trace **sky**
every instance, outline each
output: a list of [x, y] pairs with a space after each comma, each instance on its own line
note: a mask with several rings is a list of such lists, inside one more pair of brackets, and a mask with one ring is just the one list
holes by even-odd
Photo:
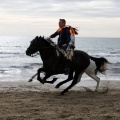
[[40, 35], [49, 36], [55, 32], [58, 28], [58, 23], [59, 19], [66, 19], [67, 24], [77, 28], [79, 30], [78, 33], [78, 37], [105, 37], [120, 38], [120, 0], [0, 0], [0, 35], [5, 36], [11, 35], [16, 36], [33, 36]]

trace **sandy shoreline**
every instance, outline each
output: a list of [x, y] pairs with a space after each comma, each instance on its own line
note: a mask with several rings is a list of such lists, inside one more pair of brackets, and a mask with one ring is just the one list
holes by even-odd
[[[58, 120], [110, 120], [119, 120], [120, 118], [120, 82], [118, 81], [101, 81], [99, 90], [101, 91], [99, 92], [88, 92], [88, 89], [81, 86], [77, 87], [75, 87], [66, 94], [63, 96], [58, 96], [59, 92], [63, 90], [64, 86], [59, 89], [55, 89], [53, 85], [49, 85], [47, 84], [43, 85], [38, 82], [31, 82], [33, 83], [25, 82], [0, 82], [0, 120], [53, 120], [51, 119]], [[96, 87], [90, 86], [88, 88], [92, 89], [92, 90]], [[105, 90], [107, 89], [108, 91]]]
[[[30, 91], [45, 92], [56, 92], [56, 91], [60, 92], [64, 89], [71, 84], [71, 83], [62, 86], [58, 89], [55, 88], [55, 83], [54, 85], [52, 84], [41, 84], [41, 83], [37, 81], [33, 82], [21, 81], [17, 82], [19, 81], [14, 82], [16, 81], [13, 82], [9, 81], [1, 81], [0, 84], [0, 92], [21, 92]], [[101, 79], [99, 87], [99, 91], [100, 91], [104, 89], [115, 90], [119, 90], [120, 88], [120, 81], [118, 80], [114, 81], [102, 80]], [[73, 87], [70, 91], [72, 90], [73, 91], [86, 91], [86, 89], [84, 88], [86, 88], [90, 89], [89, 88], [94, 91], [97, 83], [95, 81], [91, 80], [84, 81], [84, 79], [81, 83], [80, 81], [80, 84]], [[69, 93], [70, 92], [66, 93], [69, 94]]]

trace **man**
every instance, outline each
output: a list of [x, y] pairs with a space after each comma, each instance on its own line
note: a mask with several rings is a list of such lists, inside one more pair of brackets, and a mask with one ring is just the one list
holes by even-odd
[[66, 23], [65, 19], [60, 19], [59, 22], [59, 28], [54, 34], [50, 35], [49, 39], [50, 38], [53, 38], [59, 35], [58, 39], [58, 43], [57, 43], [60, 48], [64, 50], [66, 50], [71, 39], [71, 36], [70, 31], [68, 27], [66, 27]]
[[[60, 48], [66, 51], [67, 48], [71, 39], [70, 29], [67, 27], [66, 26], [66, 20], [64, 19], [60, 19], [59, 22], [59, 28], [54, 34], [50, 35], [49, 39], [52, 38], [53, 38], [59, 35], [58, 39], [58, 43], [57, 44], [59, 47]], [[65, 74], [68, 74], [70, 69], [66, 67], [66, 61], [64, 57], [63, 56], [62, 60], [65, 72]]]

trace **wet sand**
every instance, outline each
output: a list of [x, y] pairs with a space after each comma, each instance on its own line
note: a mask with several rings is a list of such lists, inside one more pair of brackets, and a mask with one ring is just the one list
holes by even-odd
[[120, 120], [120, 82], [118, 81], [101, 81], [99, 92], [94, 92], [89, 90], [89, 88], [93, 90], [94, 90], [94, 88], [90, 86], [91, 87], [85, 87], [79, 86], [75, 87], [63, 96], [59, 96], [60, 91], [64, 90], [64, 86], [59, 89], [55, 89], [53, 85], [47, 85], [49, 84], [41, 85], [40, 83], [36, 82], [29, 83], [27, 82], [0, 82], [0, 120]]

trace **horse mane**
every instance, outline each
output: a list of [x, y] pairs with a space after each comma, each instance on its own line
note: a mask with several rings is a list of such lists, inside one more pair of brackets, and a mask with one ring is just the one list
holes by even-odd
[[43, 37], [41, 36], [40, 35], [39, 39], [44, 40], [48, 45], [49, 43], [50, 47], [55, 49], [59, 49], [58, 45], [54, 42], [53, 41], [46, 38], [45, 39], [43, 35]]
[[43, 36], [39, 36], [38, 38], [45, 41], [47, 43], [52, 47], [53, 47], [51, 43], [54, 43], [52, 41], [47, 39]]

